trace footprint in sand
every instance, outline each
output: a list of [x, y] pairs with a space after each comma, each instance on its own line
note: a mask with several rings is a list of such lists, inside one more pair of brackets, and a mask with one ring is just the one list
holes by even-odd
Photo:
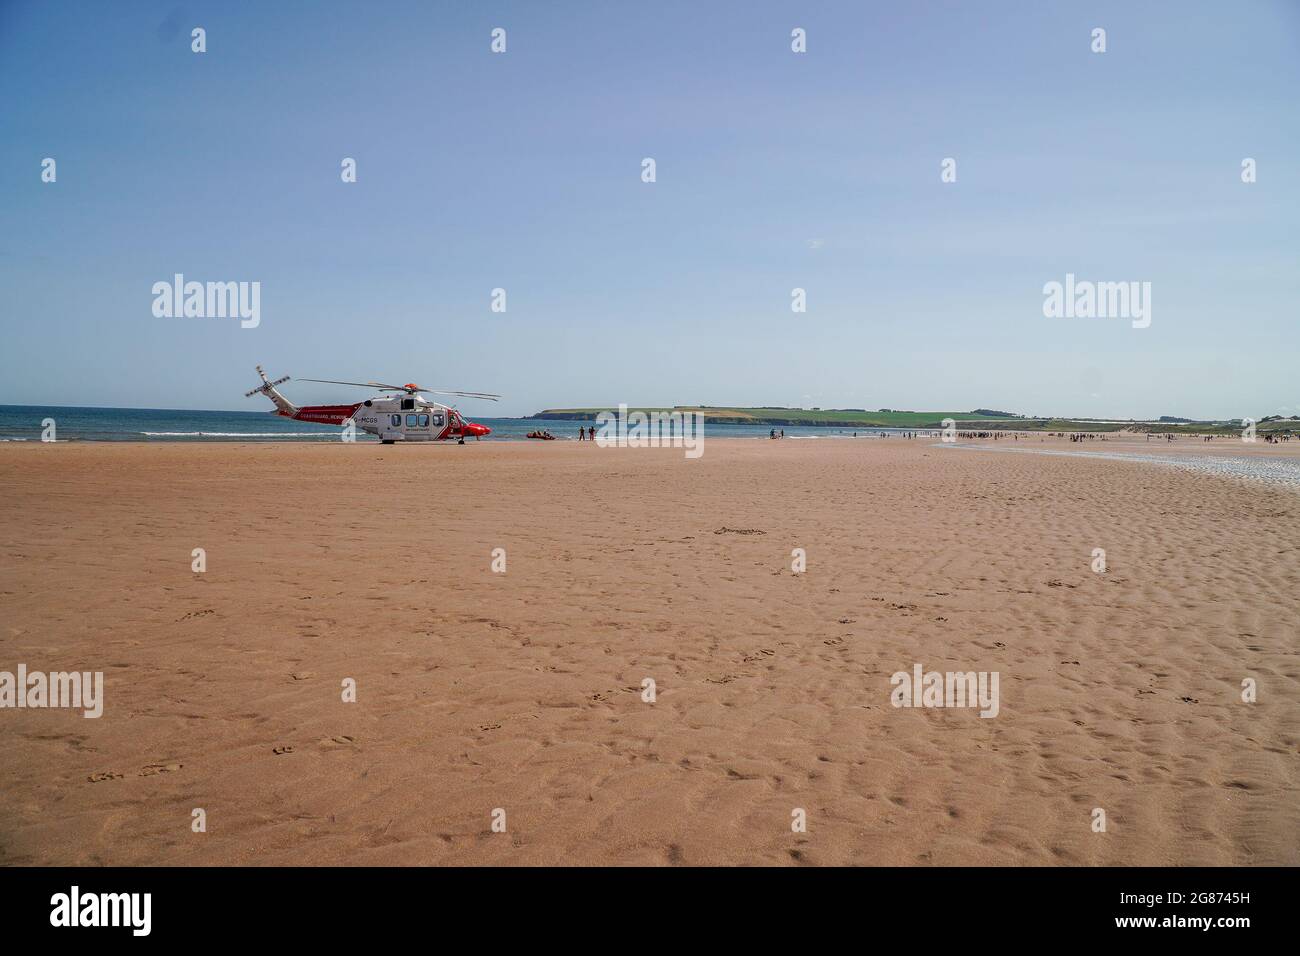
[[354, 745], [354, 738], [347, 735], [336, 735], [331, 737], [325, 737], [320, 739], [319, 744], [323, 749], [338, 749], [344, 747], [350, 747]]
[[91, 773], [87, 778], [89, 782], [100, 782], [118, 779], [122, 779], [124, 774], [108, 771]]
[[294, 751], [293, 745], [280, 745], [273, 748], [273, 754], [278, 755], [292, 754]]
[[171, 763], [169, 764], [152, 764], [145, 767], [138, 771], [136, 776], [150, 776], [165, 773], [176, 772], [182, 769], [183, 765], [179, 763]]

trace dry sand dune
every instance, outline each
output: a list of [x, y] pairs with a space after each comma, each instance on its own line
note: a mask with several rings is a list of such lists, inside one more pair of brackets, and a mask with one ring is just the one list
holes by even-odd
[[[697, 462], [676, 450], [604, 449], [573, 443], [415, 447], [364, 445], [37, 445], [0, 447], [0, 670], [103, 670], [106, 712], [96, 721], [65, 710], [0, 710], [0, 862], [11, 864], [588, 864], [1300, 864], [1300, 661], [1300, 492], [1145, 463], [1022, 454], [977, 454], [905, 440], [711, 441]], [[1000, 713], [986, 720], [970, 709], [901, 709], [890, 706], [891, 673], [923, 668], [1000, 673]], [[1258, 680], [1258, 703], [1241, 702], [1242, 679]], [[807, 573], [791, 572], [791, 549], [807, 549]], [[191, 549], [206, 549], [207, 572], [191, 572]], [[506, 549], [507, 573], [491, 572], [492, 549]], [[793, 809], [807, 810], [807, 833], [791, 832]], [[192, 809], [206, 810], [207, 833], [191, 832]], [[493, 808], [506, 810], [506, 833], [491, 832]], [[1107, 573], [1089, 568], [1096, 547], [1107, 551]], [[357, 702], [341, 701], [343, 679], [356, 679]], [[1248, 451], [1300, 458], [1300, 446]], [[1241, 452], [1179, 443], [1179, 453]], [[642, 702], [643, 678], [657, 682], [656, 702]], [[1091, 831], [1096, 807], [1107, 811], [1107, 832]]]

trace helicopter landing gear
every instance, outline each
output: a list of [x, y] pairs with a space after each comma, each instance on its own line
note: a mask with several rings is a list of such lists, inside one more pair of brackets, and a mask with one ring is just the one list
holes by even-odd
[[465, 444], [465, 441], [463, 437], [459, 439], [458, 444], [463, 445]]

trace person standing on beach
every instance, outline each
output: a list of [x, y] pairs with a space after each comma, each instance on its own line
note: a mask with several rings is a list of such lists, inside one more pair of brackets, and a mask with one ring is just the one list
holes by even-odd
[[595, 441], [595, 431], [594, 426], [590, 426], [588, 430], [589, 434], [589, 440]]
[[578, 441], [585, 441], [585, 427], [580, 427], [579, 430]]

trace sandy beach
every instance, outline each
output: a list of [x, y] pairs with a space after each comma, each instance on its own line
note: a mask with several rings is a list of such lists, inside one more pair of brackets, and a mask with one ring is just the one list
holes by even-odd
[[[62, 709], [2, 709], [0, 864], [1075, 864], [1158, 865], [1300, 864], [1300, 489], [1154, 463], [1072, 455], [968, 453], [927, 440], [711, 440], [698, 461], [671, 449], [605, 449], [573, 442], [387, 447], [371, 444], [14, 444], [0, 447], [0, 671], [103, 671], [103, 717]], [[999, 712], [891, 706], [891, 675], [915, 667], [1000, 674]], [[1033, 437], [1019, 449], [1300, 459], [1300, 444], [1095, 442], [1086, 447]], [[792, 550], [806, 550], [806, 572], [792, 571]], [[1257, 682], [1258, 700], [1242, 702], [1244, 679]], [[493, 549], [505, 549], [506, 573], [493, 572]], [[206, 551], [206, 571], [192, 571], [193, 549]], [[1105, 549], [1106, 572], [1092, 570], [1095, 548]]]

